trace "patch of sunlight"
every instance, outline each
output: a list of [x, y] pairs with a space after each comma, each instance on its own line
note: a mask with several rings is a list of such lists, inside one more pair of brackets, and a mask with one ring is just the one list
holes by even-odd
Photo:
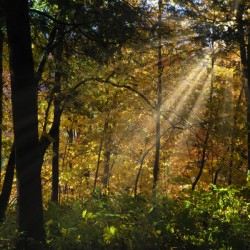
[[[174, 89], [165, 99], [162, 105], [161, 110], [162, 114], [164, 114], [172, 124], [180, 122], [183, 118], [182, 117], [188, 118], [188, 123], [190, 123], [194, 120], [197, 110], [202, 109], [207, 101], [207, 97], [209, 94], [209, 85], [211, 82], [211, 75], [208, 76], [208, 69], [211, 65], [211, 56], [207, 55], [199, 61], [196, 65], [192, 66], [192, 68], [188, 74], [183, 76], [179, 82], [176, 85]], [[154, 133], [155, 129], [155, 123], [151, 120], [153, 122], [147, 121], [145, 124], [148, 130]], [[162, 119], [162, 135], [166, 129], [167, 132], [169, 123], [167, 120], [165, 125]], [[149, 141], [151, 142], [154, 138]], [[189, 107], [187, 111], [187, 106]]]
[[168, 96], [167, 97], [165, 101], [165, 106], [164, 104], [163, 110], [165, 110], [168, 108], [169, 108], [174, 105], [175, 102], [182, 97], [184, 93], [190, 86], [190, 81], [191, 81], [198, 76], [203, 69], [203, 65], [202, 62], [199, 62], [195, 67], [189, 74], [187, 77], [185, 74], [185, 78], [178, 82], [177, 86], [175, 88], [174, 92], [173, 92]]
[[[197, 90], [201, 83], [201, 81], [206, 75], [208, 65], [207, 60], [207, 58], [205, 58], [201, 60], [189, 74], [189, 75], [184, 77], [179, 83], [177, 87], [175, 88], [174, 92], [171, 93], [171, 96], [166, 99], [165, 103], [162, 108], [163, 113], [164, 112], [169, 112], [169, 119], [171, 122], [180, 115], [185, 107], [186, 102], [189, 100], [194, 91], [198, 91]], [[203, 88], [205, 88], [204, 85]]]
[[[205, 106], [209, 98], [210, 93], [211, 75], [209, 75], [205, 81], [203, 86], [195, 100], [189, 112], [188, 116], [185, 121], [186, 124], [190, 125], [197, 124], [201, 118], [201, 110], [202, 112], [205, 110]], [[187, 130], [184, 130], [176, 141], [175, 140], [174, 148], [173, 152], [175, 152], [177, 148], [181, 148], [183, 144], [186, 144], [189, 139], [189, 137], [187, 133]]]
[[194, 102], [190, 111], [189, 114], [188, 118], [186, 119], [186, 123], [190, 125], [191, 124], [196, 123], [198, 119], [199, 121], [200, 110], [204, 110], [206, 104], [209, 98], [210, 93], [211, 89], [211, 75], [209, 75], [205, 81], [201, 90], [198, 96]]

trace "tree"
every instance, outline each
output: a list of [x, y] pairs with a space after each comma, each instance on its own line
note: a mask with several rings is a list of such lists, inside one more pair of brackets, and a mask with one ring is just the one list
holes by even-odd
[[54, 97], [54, 116], [53, 120], [56, 125], [55, 134], [53, 144], [52, 170], [52, 189], [51, 200], [55, 202], [58, 202], [59, 180], [59, 147], [60, 127], [61, 113], [62, 115], [61, 106], [61, 98], [60, 94], [61, 90], [62, 66], [61, 65], [62, 61], [63, 45], [63, 35], [59, 35], [58, 39], [59, 39], [57, 48], [55, 49], [54, 56], [56, 65], [55, 74], [55, 84], [53, 89]]
[[12, 103], [15, 145], [15, 151], [16, 169], [18, 185], [17, 187], [18, 193], [18, 230], [22, 233], [23, 239], [20, 240], [20, 245], [27, 248], [27, 239], [31, 238], [37, 241], [45, 241], [43, 222], [43, 211], [42, 196], [41, 177], [42, 157], [39, 145], [38, 130], [38, 116], [37, 99], [38, 87], [35, 80], [33, 59], [31, 47], [31, 40], [28, 5], [28, 1], [20, 1], [12, 0], [10, 1], [5, 1], [6, 9], [6, 21], [11, 78]]
[[156, 187], [157, 185], [159, 170], [160, 150], [161, 126], [160, 128], [161, 120], [161, 116], [162, 96], [162, 75], [163, 71], [162, 54], [162, 35], [161, 31], [162, 13], [162, 2], [163, 1], [159, 0], [158, 3], [158, 32], [158, 61], [157, 67], [158, 72], [157, 87], [157, 92], [156, 113], [156, 140], [155, 155], [155, 159], [153, 171], [153, 177], [154, 175], [153, 184], [153, 191], [155, 192]]
[[15, 146], [13, 143], [11, 150], [11, 151], [7, 165], [6, 169], [5, 174], [4, 180], [0, 197], [0, 223], [4, 221], [5, 215], [7, 209], [10, 196], [12, 188], [13, 181], [14, 177], [15, 161]]
[[[193, 28], [197, 33], [196, 41], [201, 41], [207, 47], [211, 39], [218, 44], [220, 52], [224, 51], [226, 53], [239, 53], [242, 66], [242, 85], [244, 86], [246, 102], [247, 102], [246, 117], [246, 123], [248, 134], [247, 133], [248, 163], [248, 174], [250, 167], [250, 136], [249, 132], [250, 116], [250, 106], [249, 102], [250, 98], [249, 91], [249, 57], [247, 56], [249, 51], [249, 22], [250, 18], [248, 10], [249, 8], [249, 1], [242, 0], [237, 2], [233, 1], [203, 1], [201, 2], [193, 0], [183, 1], [181, 0], [177, 2], [182, 6], [186, 6], [181, 10], [194, 20]], [[206, 8], [206, 12], [202, 11]]]
[[4, 34], [3, 27], [4, 27], [3, 23], [3, 19], [2, 10], [0, 10], [0, 127], [1, 125], [0, 130], [0, 181], [1, 183], [2, 173], [2, 137], [3, 131], [2, 133], [3, 117], [3, 81], [3, 52], [4, 38]]
[[[239, 45], [240, 55], [242, 66], [242, 78], [243, 84], [245, 91], [245, 96], [247, 103], [247, 129], [248, 133], [247, 137], [248, 159], [248, 176], [250, 173], [250, 72], [250, 55], [249, 57], [250, 49], [250, 21], [246, 19], [245, 21], [244, 19], [244, 15], [246, 11], [249, 7], [249, 3], [247, 1], [243, 0], [239, 2], [236, 17], [237, 36], [237, 40]], [[248, 18], [249, 20], [250, 19], [249, 15], [248, 14]]]

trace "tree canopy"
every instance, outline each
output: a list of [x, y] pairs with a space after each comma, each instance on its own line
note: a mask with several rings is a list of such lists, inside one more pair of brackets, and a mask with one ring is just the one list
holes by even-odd
[[156, 0], [61, 0], [27, 1], [1, 0], [0, 5], [0, 171], [0, 249], [181, 249], [229, 249], [246, 250], [250, 244], [249, 225], [250, 133], [250, 3], [246, 0]]

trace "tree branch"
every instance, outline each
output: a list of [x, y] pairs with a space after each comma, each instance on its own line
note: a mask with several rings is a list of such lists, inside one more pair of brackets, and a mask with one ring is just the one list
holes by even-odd
[[78, 23], [71, 23], [59, 20], [47, 13], [33, 8], [31, 8], [30, 7], [29, 12], [38, 14], [47, 18], [51, 20], [56, 23], [63, 25], [70, 26], [79, 27], [77, 26], [81, 26], [92, 23], [94, 22]]

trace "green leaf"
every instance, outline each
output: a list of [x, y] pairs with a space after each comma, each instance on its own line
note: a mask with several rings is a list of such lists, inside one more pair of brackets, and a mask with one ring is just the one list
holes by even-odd
[[87, 212], [87, 210], [84, 210], [82, 213], [82, 217], [83, 219], [86, 218]]
[[116, 231], [116, 228], [113, 226], [112, 225], [109, 229], [111, 234], [114, 235], [115, 235]]

